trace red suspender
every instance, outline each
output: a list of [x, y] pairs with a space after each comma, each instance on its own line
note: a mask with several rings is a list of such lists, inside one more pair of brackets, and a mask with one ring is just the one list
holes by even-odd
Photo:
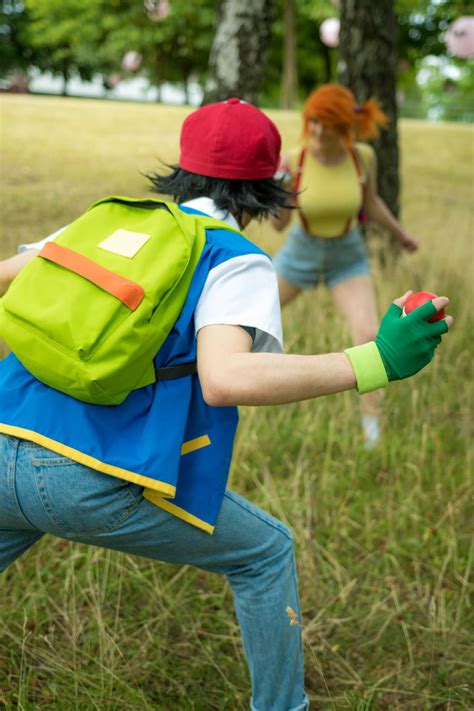
[[[306, 153], [306, 147], [303, 147], [301, 151], [299, 156], [294, 186], [294, 190], [297, 194], [300, 184], [303, 170], [303, 166]], [[298, 206], [299, 215], [302, 227], [307, 234], [310, 234], [309, 227], [308, 223], [304, 215], [300, 206]], [[298, 201], [298, 196], [296, 198]]]
[[360, 157], [358, 152], [353, 145], [349, 146], [349, 151], [353, 161], [360, 184], [362, 201], [364, 200], [365, 189], [366, 185], [366, 180], [362, 168]]
[[[361, 209], [359, 213], [359, 221], [365, 221], [360, 219], [360, 215], [362, 211], [363, 202], [364, 202], [366, 182], [363, 172], [359, 154], [355, 147], [351, 145], [347, 148], [349, 148], [349, 152], [353, 162], [355, 168], [359, 183], [361, 192], [361, 198], [362, 204]], [[343, 234], [347, 234], [351, 228], [352, 220], [351, 216], [346, 223], [345, 228]]]

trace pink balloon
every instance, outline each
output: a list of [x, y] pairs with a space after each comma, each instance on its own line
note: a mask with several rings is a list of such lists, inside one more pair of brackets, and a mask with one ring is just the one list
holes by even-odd
[[155, 22], [164, 20], [168, 16], [170, 12], [170, 5], [169, 0], [145, 0], [145, 8], [147, 12], [149, 19]]
[[138, 70], [142, 63], [142, 55], [135, 51], [131, 50], [126, 52], [122, 59], [122, 67], [124, 70], [133, 72]]
[[115, 88], [122, 80], [122, 76], [118, 73], [113, 73], [107, 76], [107, 84], [109, 88]]
[[331, 47], [337, 47], [339, 43], [340, 21], [338, 18], [328, 18], [321, 23], [319, 32], [321, 40], [326, 46]]
[[461, 16], [451, 24], [446, 32], [445, 39], [446, 44], [450, 52], [455, 56], [461, 58], [468, 58], [474, 56], [474, 16]]

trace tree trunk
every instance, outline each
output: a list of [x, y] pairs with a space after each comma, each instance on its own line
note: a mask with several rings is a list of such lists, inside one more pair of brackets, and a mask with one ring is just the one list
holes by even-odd
[[187, 75], [183, 77], [183, 87], [185, 102], [186, 105], [189, 105], [189, 78]]
[[396, 85], [396, 60], [397, 26], [392, 0], [341, 0], [340, 60], [338, 68], [340, 81], [351, 89], [360, 104], [370, 97], [376, 97], [391, 120], [386, 130], [382, 129], [380, 137], [374, 144], [378, 160], [378, 185], [380, 194], [395, 215], [399, 214], [399, 190]]
[[318, 40], [321, 50], [323, 60], [324, 70], [324, 79], [323, 83], [330, 83], [332, 80], [332, 73], [331, 52], [330, 48], [325, 45], [318, 36]]
[[62, 96], [67, 96], [68, 94], [68, 89], [67, 91], [69, 76], [69, 66], [66, 60], [62, 63], [61, 73], [63, 80], [62, 92]]
[[275, 9], [276, 0], [223, 0], [220, 10], [216, 32], [210, 54], [209, 69], [203, 104], [223, 100], [235, 96], [252, 103], [257, 103], [265, 68]]
[[296, 15], [295, 0], [285, 0], [284, 32], [283, 61], [282, 83], [281, 92], [281, 107], [285, 109], [294, 109], [296, 104], [298, 87], [296, 51]]

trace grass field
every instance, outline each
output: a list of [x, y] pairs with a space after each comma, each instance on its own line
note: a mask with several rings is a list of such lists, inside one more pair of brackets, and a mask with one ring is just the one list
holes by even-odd
[[[473, 255], [472, 178], [474, 133], [469, 126], [405, 121], [400, 126], [404, 224], [424, 242], [422, 251], [385, 269], [373, 264], [380, 311], [407, 288], [430, 290], [449, 295], [456, 323], [431, 366], [410, 381], [389, 386], [384, 403], [385, 441], [378, 451], [367, 452], [361, 447], [356, 394], [350, 393], [280, 408], [243, 408], [230, 485], [289, 524], [294, 532], [298, 551], [308, 691], [315, 709], [367, 711], [376, 709], [447, 710], [474, 708], [473, 616], [471, 574], [473, 562], [472, 453], [469, 442], [472, 412]], [[248, 708], [249, 685], [229, 588], [222, 579], [188, 568], [174, 567], [46, 537], [3, 575], [0, 591], [0, 707], [7, 710], [104, 711], [239, 711]], [[18, 243], [38, 239], [70, 221], [99, 196], [109, 194], [144, 195], [144, 172], [159, 168], [159, 159], [174, 162], [185, 108], [15, 96], [2, 98], [2, 225], [0, 257], [13, 253]], [[305, 294], [283, 313], [288, 351], [309, 353], [339, 350], [350, 342], [344, 326], [324, 290]], [[288, 147], [299, 135], [299, 116], [290, 112], [272, 112]], [[272, 254], [284, 239], [264, 224], [249, 228], [249, 235]]]

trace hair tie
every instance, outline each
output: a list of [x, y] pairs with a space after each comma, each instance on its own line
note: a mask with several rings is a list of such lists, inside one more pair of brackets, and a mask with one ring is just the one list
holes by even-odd
[[358, 104], [357, 103], [354, 107], [354, 112], [356, 113], [360, 113], [361, 111], [361, 106]]

